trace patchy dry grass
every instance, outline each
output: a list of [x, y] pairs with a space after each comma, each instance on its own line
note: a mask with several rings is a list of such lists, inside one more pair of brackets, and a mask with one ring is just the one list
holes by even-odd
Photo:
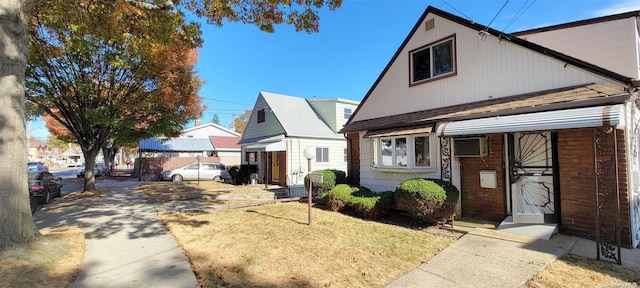
[[76, 226], [66, 226], [53, 229], [44, 229], [39, 232], [43, 235], [33, 242], [9, 248], [0, 252], [0, 287], [66, 287], [76, 276], [80, 270], [85, 250], [84, 233]]
[[640, 285], [640, 271], [619, 265], [573, 255], [569, 255], [555, 261], [548, 266], [527, 282], [527, 287], [608, 287], [617, 287], [636, 286]]
[[[199, 186], [197, 181], [186, 181], [182, 182], [150, 182], [140, 185], [140, 188], [146, 197], [148, 202], [153, 203], [160, 203], [172, 201], [201, 200], [212, 202], [202, 204], [215, 204], [215, 196], [226, 195], [239, 195], [264, 193], [264, 190], [257, 186], [239, 186], [213, 181], [200, 181]], [[252, 202], [250, 201], [240, 201], [243, 203]]]
[[313, 209], [313, 226], [307, 226], [307, 205], [299, 203], [286, 203], [205, 213], [183, 214], [165, 214], [160, 216], [188, 255], [199, 280], [204, 287], [232, 286], [241, 287], [316, 287], [320, 286], [347, 287], [380, 287], [430, 258], [449, 245], [454, 240], [402, 227], [357, 219], [335, 212]]

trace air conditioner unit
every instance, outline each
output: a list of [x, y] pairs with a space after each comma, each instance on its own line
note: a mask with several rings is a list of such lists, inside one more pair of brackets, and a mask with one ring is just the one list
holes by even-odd
[[473, 137], [471, 138], [453, 138], [454, 157], [480, 157], [488, 155], [487, 137]]

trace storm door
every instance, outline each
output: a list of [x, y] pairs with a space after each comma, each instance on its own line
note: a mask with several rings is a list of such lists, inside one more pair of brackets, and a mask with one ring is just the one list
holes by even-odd
[[556, 134], [551, 132], [531, 132], [529, 133], [516, 133], [508, 135], [508, 147], [510, 179], [510, 186], [512, 206], [511, 208], [514, 223], [556, 223], [558, 213], [556, 204], [558, 200], [557, 175], [556, 147], [557, 143]]

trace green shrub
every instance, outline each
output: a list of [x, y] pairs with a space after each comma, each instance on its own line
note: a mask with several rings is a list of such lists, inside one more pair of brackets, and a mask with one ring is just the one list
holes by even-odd
[[369, 191], [365, 194], [361, 190], [352, 194], [349, 203], [353, 214], [368, 219], [377, 219], [388, 216], [393, 208], [394, 200], [393, 191], [388, 191], [377, 193]]
[[323, 202], [330, 210], [334, 211], [338, 211], [342, 210], [349, 201], [352, 193], [357, 190], [348, 185], [344, 184], [341, 184], [336, 186], [332, 189], [328, 191], [321, 194], [321, 199], [322, 197]]
[[347, 184], [347, 180], [346, 173], [345, 171], [337, 170], [329, 170], [332, 171], [334, 173], [335, 177], [335, 181], [336, 185], [339, 184]]
[[[327, 169], [323, 170], [314, 171], [306, 175], [304, 179], [305, 183], [305, 188], [308, 190], [310, 178], [309, 177], [310, 174], [321, 175], [323, 176], [323, 182], [321, 183], [314, 182], [312, 186], [312, 192], [314, 196], [320, 195], [322, 193], [328, 191], [332, 189], [336, 186], [336, 171], [344, 173], [344, 172], [337, 170], [331, 170]], [[346, 182], [346, 177], [344, 177], [344, 178]], [[341, 182], [337, 184], [342, 184]]]
[[407, 180], [398, 185], [395, 192], [396, 207], [407, 212], [414, 218], [429, 224], [434, 224], [452, 215], [459, 195], [458, 189], [454, 186], [446, 182], [439, 179], [426, 179], [418, 178]]
[[393, 192], [389, 191], [378, 193], [373, 192], [364, 187], [353, 187], [346, 184], [339, 184], [329, 191], [322, 194], [321, 197], [323, 202], [328, 208], [332, 210], [354, 215], [358, 217], [370, 219], [377, 219], [383, 217], [388, 216], [393, 206]]
[[445, 190], [446, 196], [446, 200], [444, 201], [451, 203], [457, 203], [459, 196], [459, 191], [457, 187], [456, 187], [452, 184], [446, 181], [439, 179], [428, 179], [439, 185]]

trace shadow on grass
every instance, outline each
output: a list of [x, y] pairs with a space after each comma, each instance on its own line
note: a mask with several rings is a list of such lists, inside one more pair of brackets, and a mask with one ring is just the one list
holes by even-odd
[[275, 216], [267, 214], [254, 210], [246, 210], [246, 212], [258, 214], [260, 215], [269, 217], [275, 219], [285, 220], [293, 222], [299, 224], [306, 225], [309, 223], [303, 222], [302, 222], [292, 219], [282, 217], [278, 216]]
[[[267, 287], [271, 288], [282, 287], [314, 287], [313, 283], [308, 279], [298, 274], [293, 275], [289, 275], [285, 278], [276, 282], [263, 279], [254, 273], [249, 272], [249, 267], [253, 265], [254, 259], [243, 257], [240, 259], [232, 259], [225, 263], [221, 260], [217, 260], [213, 263], [209, 262], [207, 267], [196, 267], [196, 277], [200, 286], [205, 287]], [[192, 263], [207, 263], [210, 258], [206, 255], [188, 255]]]
[[166, 222], [164, 226], [168, 226], [167, 223], [176, 223], [182, 225], [194, 227], [200, 227], [206, 225], [210, 223], [210, 221], [200, 221], [193, 219], [189, 219], [189, 217], [187, 217], [180, 213], [172, 213], [173, 217], [168, 217], [163, 220], [163, 222]]

